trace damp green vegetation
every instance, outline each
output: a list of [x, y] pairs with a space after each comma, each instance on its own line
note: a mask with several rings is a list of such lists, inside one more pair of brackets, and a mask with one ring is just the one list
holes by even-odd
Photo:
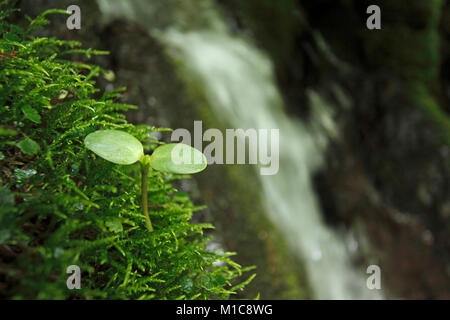
[[[108, 73], [101, 68], [72, 58], [107, 53], [101, 51], [80, 49], [80, 42], [33, 37], [33, 31], [49, 23], [45, 16], [51, 13], [66, 13], [60, 10], [47, 11], [23, 26], [8, 23], [8, 16], [15, 11], [3, 2], [0, 15], [0, 297], [20, 299], [86, 299], [97, 298], [120, 299], [227, 299], [245, 287], [255, 277], [231, 259], [232, 253], [218, 253], [206, 249], [211, 237], [204, 233], [213, 227], [209, 224], [194, 224], [190, 222], [194, 213], [203, 208], [193, 204], [186, 193], [176, 190], [173, 185], [176, 180], [189, 177], [184, 174], [174, 173], [167, 161], [155, 162], [156, 170], [149, 170], [141, 177], [139, 165], [118, 165], [91, 151], [84, 145], [85, 138], [99, 130], [112, 130], [124, 132], [136, 139], [147, 153], [166, 147], [149, 134], [165, 129], [127, 123], [124, 113], [135, 106], [118, 103], [121, 90], [103, 93], [95, 87], [95, 78]], [[81, 290], [68, 290], [66, 268], [75, 264], [81, 268]], [[147, 185], [148, 207], [153, 226], [152, 233], [146, 229], [146, 219], [142, 212], [141, 178]], [[160, 159], [167, 157], [167, 152], [161, 149]]]
[[405, 22], [401, 23], [389, 16], [385, 18], [382, 28], [383, 32], [363, 33], [366, 35], [365, 42], [365, 51], [371, 63], [377, 66], [381, 66], [396, 73], [406, 80], [415, 81], [421, 81], [429, 84], [434, 82], [439, 72], [440, 46], [440, 38], [438, 30], [443, 0], [432, 0], [424, 2], [418, 2], [413, 5], [390, 0], [385, 3], [385, 9], [391, 13], [396, 13], [404, 19], [415, 20], [415, 24]]
[[404, 17], [404, 19], [414, 20], [414, 24], [399, 23], [388, 17], [383, 25], [383, 32], [371, 32], [365, 38], [365, 52], [370, 62], [376, 66], [380, 66], [385, 70], [389, 70], [403, 79], [407, 85], [407, 94], [412, 103], [421, 110], [435, 127], [443, 143], [450, 145], [450, 119], [434, 95], [436, 84], [441, 67], [441, 38], [439, 32], [439, 24], [443, 10], [444, 0], [434, 0], [418, 2], [413, 5], [391, 0], [385, 2], [385, 9]]
[[409, 96], [410, 98], [418, 108], [424, 112], [436, 128], [441, 141], [446, 145], [450, 145], [450, 118], [446, 112], [444, 111], [426, 85], [414, 82], [409, 85]]

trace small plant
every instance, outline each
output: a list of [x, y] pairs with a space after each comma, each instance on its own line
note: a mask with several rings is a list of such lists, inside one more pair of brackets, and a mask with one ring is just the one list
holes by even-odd
[[146, 220], [146, 226], [149, 231], [153, 231], [153, 227], [148, 212], [147, 188], [148, 174], [150, 168], [160, 171], [172, 173], [185, 174], [191, 174], [199, 172], [205, 169], [207, 165], [205, 156], [198, 150], [184, 144], [169, 144], [158, 147], [151, 156], [144, 154], [144, 150], [141, 142], [131, 135], [123, 131], [115, 130], [99, 130], [90, 134], [86, 137], [84, 142], [87, 148], [106, 160], [116, 164], [125, 165], [133, 164], [139, 161], [141, 168], [141, 174], [142, 210]]

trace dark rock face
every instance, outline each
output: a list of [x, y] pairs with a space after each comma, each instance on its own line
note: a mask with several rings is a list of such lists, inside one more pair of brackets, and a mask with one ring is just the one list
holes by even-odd
[[[360, 186], [349, 190], [346, 183], [341, 189], [339, 183], [349, 178], [338, 179], [332, 183], [338, 200], [341, 193], [350, 192], [353, 196], [345, 199], [359, 203], [358, 210], [352, 210], [355, 217], [363, 221], [374, 245], [379, 247], [380, 265], [387, 266], [392, 265], [391, 270], [386, 270], [386, 285], [390, 287], [393, 295], [415, 298], [444, 298], [449, 296], [447, 266], [449, 262], [449, 223], [448, 219], [449, 169], [448, 146], [439, 143], [439, 136], [436, 129], [427, 119], [423, 112], [419, 109], [405, 96], [406, 89], [403, 81], [388, 75], [369, 77], [362, 81], [362, 89], [358, 86], [354, 92], [360, 92], [355, 101], [355, 108], [352, 115], [346, 116], [345, 134], [343, 140], [347, 146], [337, 154], [342, 155], [345, 163], [351, 161], [350, 177], [355, 174], [364, 180], [356, 178], [353, 183]], [[379, 200], [360, 207], [361, 196], [368, 199], [374, 198]], [[341, 172], [343, 168], [339, 165], [334, 167], [330, 166], [331, 171]], [[331, 150], [329, 157], [337, 156]], [[366, 190], [362, 194], [356, 190]], [[344, 210], [344, 215], [349, 215], [348, 211]], [[416, 278], [421, 280], [411, 281]]]
[[[361, 265], [379, 264], [384, 275], [383, 283], [390, 297], [413, 298], [449, 298], [450, 236], [450, 185], [450, 151], [447, 138], [449, 133], [448, 119], [449, 77], [447, 67], [449, 59], [449, 3], [443, 9], [441, 1], [413, 2], [379, 1], [378, 5], [382, 8], [382, 31], [369, 32], [365, 27], [367, 15], [365, 11], [371, 1], [285, 1], [286, 6], [301, 12], [302, 21], [289, 10], [275, 5], [266, 9], [266, 15], [283, 16], [283, 25], [296, 25], [300, 29], [289, 34], [291, 45], [283, 45], [284, 53], [272, 56], [289, 57], [293, 60], [275, 59], [280, 87], [292, 113], [307, 119], [309, 110], [305, 107], [304, 90], [309, 87], [317, 89], [335, 104], [336, 121], [340, 128], [341, 138], [333, 141], [328, 151], [326, 168], [317, 175], [315, 181], [326, 220], [336, 227], [344, 225], [348, 229], [363, 229], [371, 244], [370, 249], [361, 250]], [[264, 15], [264, 5], [254, 12], [247, 10], [252, 1], [247, 1], [241, 10], [236, 9], [240, 5], [221, 2], [240, 27], [254, 29], [255, 20]], [[339, 59], [339, 63], [329, 59], [318, 44], [315, 32], [319, 32]], [[254, 35], [260, 46], [270, 50], [266, 35]], [[336, 82], [347, 97], [344, 104], [335, 91]]]
[[[439, 2], [429, 1], [427, 8], [403, 8], [386, 0], [384, 10], [388, 13], [385, 22], [386, 30], [377, 37], [385, 37], [378, 45], [369, 34], [361, 45], [365, 52], [370, 49], [375, 51], [360, 55], [353, 74], [348, 77], [345, 75], [338, 80], [349, 94], [354, 105], [351, 110], [339, 109], [337, 120], [341, 126], [342, 138], [329, 149], [327, 167], [318, 179], [323, 203], [328, 203], [328, 208], [325, 212], [332, 215], [332, 221], [342, 221], [350, 228], [357, 223], [364, 224], [375, 251], [368, 255], [372, 261], [378, 261], [385, 276], [384, 282], [391, 296], [406, 298], [446, 298], [450, 297], [449, 284], [449, 255], [450, 249], [449, 196], [450, 159], [448, 142], [439, 133], [448, 134], [448, 127], [442, 127], [429, 117], [427, 107], [420, 104], [420, 95], [411, 95], [411, 83], [421, 83], [429, 89], [421, 91], [429, 100], [446, 101], [442, 92], [448, 91], [448, 82], [445, 78], [445, 69], [439, 65], [439, 61], [448, 61], [448, 52], [443, 52], [439, 60], [439, 47], [431, 39], [439, 36], [436, 20], [439, 21]], [[405, 42], [396, 44], [392, 40], [400, 28], [410, 32]], [[428, 56], [414, 57], [420, 50], [414, 50], [414, 42], [427, 47]], [[444, 107], [439, 107], [439, 116], [445, 124], [449, 122]], [[420, 35], [425, 32], [431, 34], [430, 39], [424, 40]], [[374, 52], [386, 50], [384, 59]], [[444, 79], [438, 79], [439, 70]], [[445, 47], [446, 38], [441, 36]], [[325, 80], [321, 86], [328, 87]], [[390, 68], [393, 63], [396, 67]]]

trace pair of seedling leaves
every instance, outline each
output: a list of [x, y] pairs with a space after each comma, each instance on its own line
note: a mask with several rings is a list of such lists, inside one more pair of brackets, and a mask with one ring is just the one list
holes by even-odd
[[149, 231], [153, 230], [148, 213], [147, 194], [147, 179], [149, 168], [159, 171], [178, 174], [191, 174], [199, 172], [205, 169], [207, 165], [206, 157], [198, 150], [187, 145], [174, 143], [162, 145], [155, 149], [151, 156], [145, 155], [142, 144], [133, 136], [123, 131], [115, 130], [99, 130], [87, 135], [84, 141], [87, 148], [106, 160], [119, 165], [130, 165], [139, 162], [141, 166], [142, 184], [141, 188], [142, 192], [142, 207], [143, 213], [146, 219], [146, 226]]

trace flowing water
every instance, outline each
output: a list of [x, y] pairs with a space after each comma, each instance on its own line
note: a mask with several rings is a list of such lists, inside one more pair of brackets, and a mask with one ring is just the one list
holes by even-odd
[[[134, 20], [146, 26], [150, 34], [157, 37], [180, 67], [185, 79], [192, 79], [202, 91], [214, 114], [230, 128], [279, 129], [280, 170], [274, 176], [260, 176], [267, 213], [272, 221], [281, 231], [295, 254], [304, 262], [310, 284], [317, 299], [365, 299], [381, 298], [380, 293], [366, 289], [365, 269], [352, 266], [352, 254], [345, 236], [325, 224], [311, 180], [313, 174], [322, 165], [322, 156], [327, 143], [327, 136], [336, 134], [329, 108], [316, 92], [309, 92], [310, 102], [313, 111], [311, 119], [307, 124], [286, 114], [279, 91], [275, 83], [271, 62], [266, 56], [247, 41], [229, 34], [222, 19], [205, 0], [199, 2], [207, 5], [199, 7], [194, 16], [201, 17], [203, 9], [211, 22], [207, 28], [200, 27], [191, 29], [182, 26], [190, 20], [177, 11], [177, 1], [126, 1], [98, 0], [101, 9], [105, 16], [114, 17], [118, 16]], [[162, 13], [163, 4], [168, 4], [171, 14]]]

